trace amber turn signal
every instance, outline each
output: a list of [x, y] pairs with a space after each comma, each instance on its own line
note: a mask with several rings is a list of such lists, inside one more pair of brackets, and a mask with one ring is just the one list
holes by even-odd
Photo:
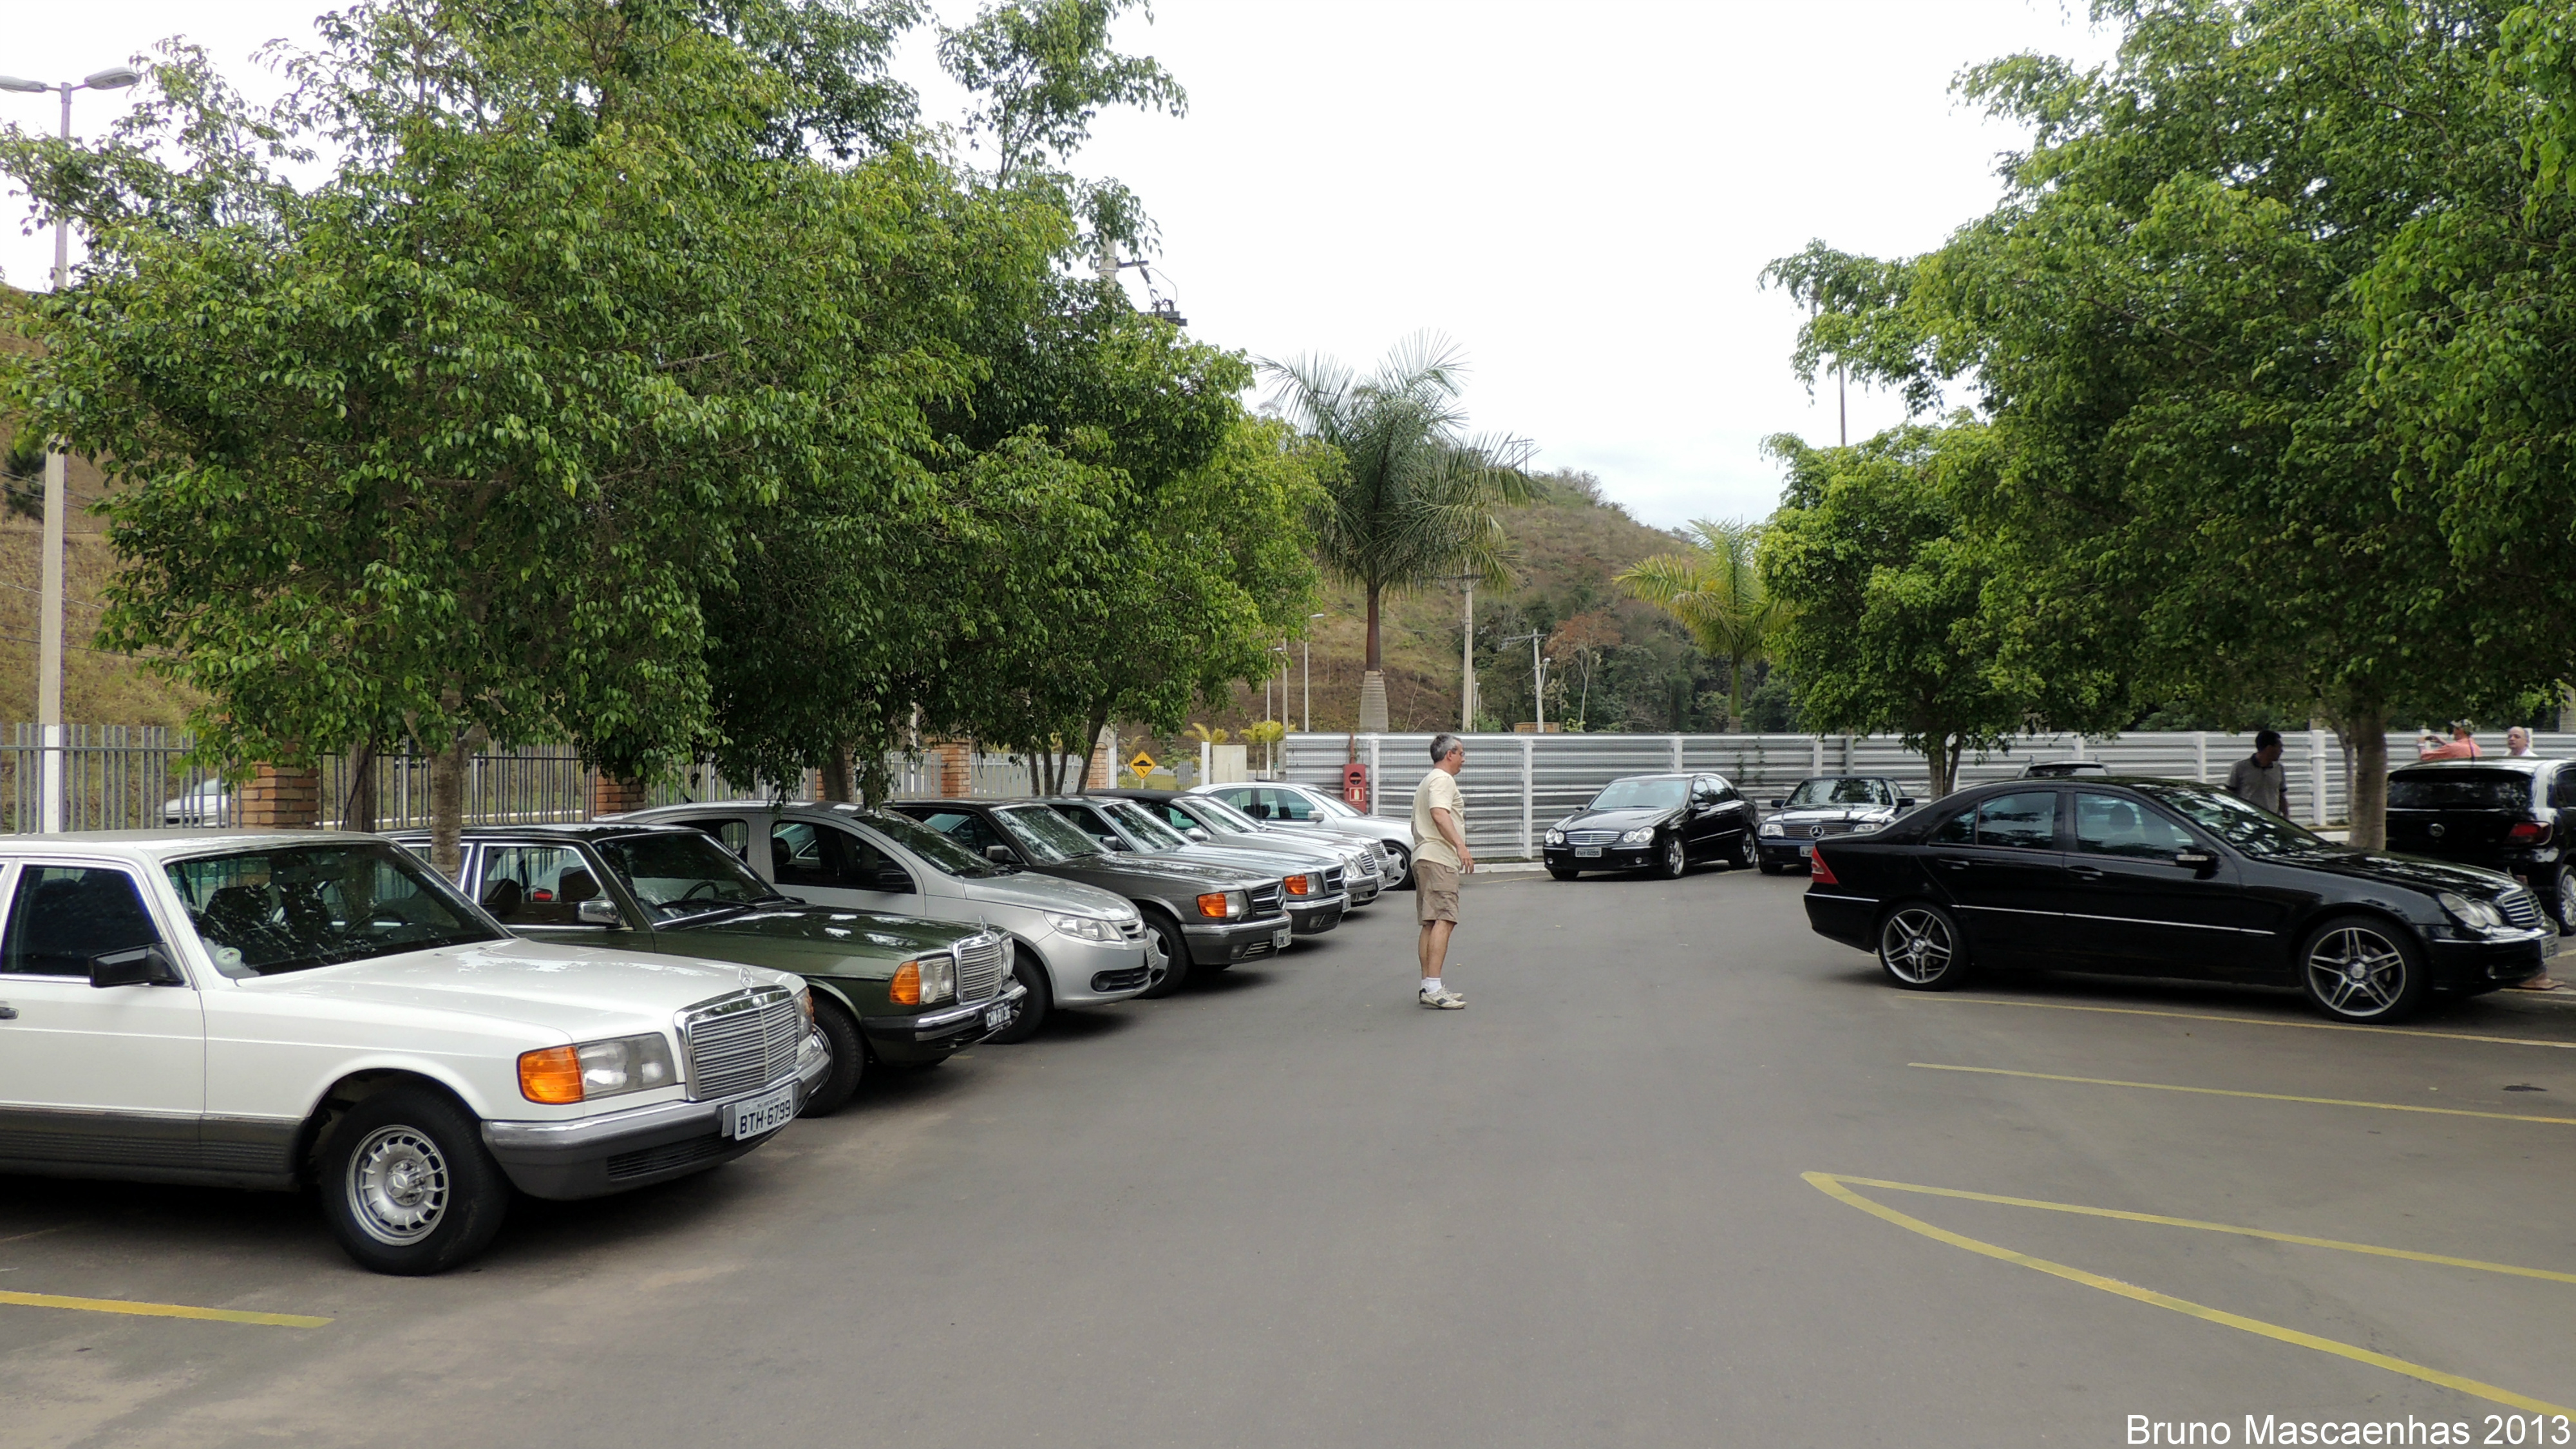
[[533, 1102], [556, 1105], [575, 1104], [584, 1100], [583, 1069], [576, 1048], [566, 1045], [522, 1053], [518, 1059], [519, 1082], [523, 1096]]
[[1287, 894], [1298, 896], [1310, 895], [1311, 887], [1310, 878], [1306, 875], [1300, 874], [1284, 877], [1283, 882]]
[[921, 984], [919, 963], [915, 961], [906, 961], [899, 966], [889, 986], [889, 998], [895, 1005], [916, 1006], [921, 1003]]
[[1223, 893], [1211, 893], [1197, 896], [1197, 906], [1203, 917], [1221, 919], [1227, 915], [1227, 896]]

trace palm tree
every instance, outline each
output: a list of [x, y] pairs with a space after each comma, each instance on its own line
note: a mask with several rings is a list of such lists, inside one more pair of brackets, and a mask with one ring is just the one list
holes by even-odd
[[1755, 556], [1762, 528], [1753, 522], [1695, 520], [1683, 531], [1690, 545], [1687, 550], [1649, 557], [1613, 578], [1633, 598], [1655, 605], [1683, 625], [1704, 652], [1730, 661], [1730, 724], [1742, 728], [1746, 673], [1749, 665], [1767, 657], [1768, 642], [1779, 621], [1779, 607], [1763, 588]]
[[1533, 492], [1520, 465], [1527, 446], [1515, 438], [1462, 436], [1465, 414], [1458, 401], [1464, 362], [1453, 343], [1424, 332], [1400, 343], [1365, 381], [1337, 360], [1317, 357], [1261, 364], [1274, 381], [1271, 401], [1297, 426], [1339, 451], [1343, 467], [1329, 479], [1313, 520], [1318, 561], [1326, 573], [1362, 588], [1366, 602], [1366, 645], [1360, 728], [1385, 730], [1381, 620], [1382, 595], [1465, 573], [1500, 587], [1508, 582], [1506, 538], [1494, 505], [1528, 501]]

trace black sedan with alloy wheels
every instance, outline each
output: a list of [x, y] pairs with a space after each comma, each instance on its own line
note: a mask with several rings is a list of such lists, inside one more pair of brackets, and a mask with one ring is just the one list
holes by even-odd
[[1611, 781], [1581, 811], [1546, 829], [1542, 847], [1543, 862], [1553, 878], [1569, 881], [1585, 870], [1652, 870], [1667, 879], [1681, 877], [1692, 863], [1711, 861], [1749, 867], [1758, 863], [1753, 807], [1727, 780], [1714, 774], [1659, 774], [1625, 777]]
[[2300, 987], [2324, 1015], [2350, 1022], [2393, 1022], [2419, 1011], [2433, 994], [2481, 994], [2539, 974], [2557, 939], [2532, 892], [2507, 876], [2477, 867], [2337, 845], [2232, 795], [2188, 782], [2113, 777], [2002, 783], [1955, 794], [1873, 833], [1818, 845], [1805, 907], [1817, 933], [1876, 955], [1892, 983], [1913, 990], [1949, 990], [1976, 970], [2057, 969]]

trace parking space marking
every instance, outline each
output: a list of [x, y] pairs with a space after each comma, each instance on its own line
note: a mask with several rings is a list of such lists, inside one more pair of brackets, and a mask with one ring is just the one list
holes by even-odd
[[[2549, 1415], [2568, 1415], [2576, 1411], [2503, 1388], [2351, 1344], [2182, 1299], [1952, 1232], [1860, 1195], [1847, 1185], [1852, 1183], [1947, 1196], [1981, 1197], [1812, 1171], [1801, 1175], [1805, 1181], [1830, 1197], [1924, 1237], [2119, 1296], [2260, 1336], [2379, 1368], [2520, 1410]], [[2075, 1206], [2033, 1203], [2027, 1205], [2089, 1211]], [[2014, 1200], [1985, 1198], [1999, 1203]]]
[[329, 1317], [253, 1312], [181, 1305], [0, 1291], [0, 1305], [63, 1309], [135, 1316], [188, 1319], [265, 1326], [317, 1328], [335, 1321]]
[[1988, 1075], [2037, 1080], [2274, 1101], [2521, 1122], [2576, 1126], [2576, 1118], [2509, 1113], [2359, 1100], [2327, 1098], [2086, 1077], [1980, 1067], [1912, 1062], [1907, 1066], [1919, 1069]]
[[2495, 1044], [2576, 1050], [2576, 1040], [2529, 1039], [2316, 1021], [2297, 1021], [2064, 1003], [1933, 995], [1916, 995], [1897, 998], [1909, 1004], [1968, 1004], [2157, 1017], [2267, 1027], [2354, 1032]]

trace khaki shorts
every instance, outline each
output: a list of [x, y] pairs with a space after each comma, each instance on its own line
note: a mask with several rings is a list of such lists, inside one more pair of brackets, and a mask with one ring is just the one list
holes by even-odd
[[1441, 863], [1416, 860], [1414, 867], [1418, 919], [1422, 922], [1444, 921], [1454, 923], [1459, 920], [1460, 873], [1457, 868]]

